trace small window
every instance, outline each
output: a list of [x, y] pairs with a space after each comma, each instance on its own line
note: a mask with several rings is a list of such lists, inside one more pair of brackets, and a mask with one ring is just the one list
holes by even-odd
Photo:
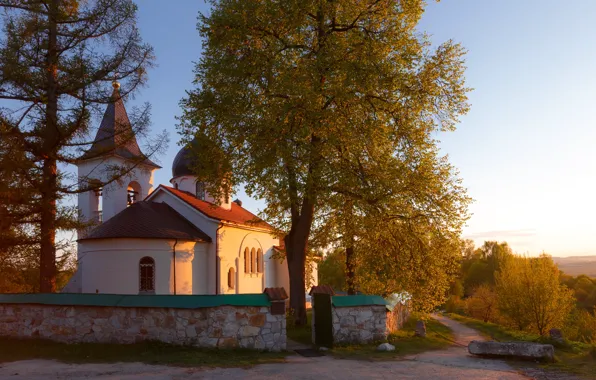
[[175, 189], [178, 189], [179, 187], [178, 183], [175, 183], [174, 185]]
[[135, 180], [128, 185], [127, 190], [127, 207], [138, 201], [138, 198], [141, 193], [141, 187]]
[[255, 248], [252, 248], [250, 252], [250, 259], [251, 273], [255, 273], [257, 269], [256, 264], [256, 252]]
[[155, 263], [153, 258], [149, 257], [144, 257], [140, 260], [139, 269], [139, 278], [140, 282], [139, 289], [140, 292], [155, 292]]
[[196, 182], [196, 198], [201, 200], [205, 200], [205, 191], [204, 184], [201, 182]]
[[244, 271], [245, 273], [249, 273], [250, 271], [250, 262], [249, 249], [250, 248], [246, 247], [244, 253]]
[[261, 249], [258, 249], [257, 252], [256, 265], [257, 263], [257, 272], [259, 273], [263, 273], [263, 254]]
[[230, 289], [234, 289], [235, 287], [235, 272], [234, 268], [230, 268], [228, 274], [228, 288]]

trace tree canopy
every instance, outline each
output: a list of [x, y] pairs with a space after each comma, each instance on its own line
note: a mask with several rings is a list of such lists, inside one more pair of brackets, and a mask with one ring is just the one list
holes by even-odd
[[[432, 49], [429, 37], [415, 30], [426, 5], [423, 0], [349, 1], [304, 0], [249, 2], [213, 0], [210, 15], [200, 15], [198, 28], [204, 40], [203, 54], [196, 67], [195, 87], [182, 102], [184, 112], [180, 129], [189, 138], [205, 139], [225, 155], [206, 149], [199, 153], [202, 162], [209, 162], [211, 167], [231, 169], [224, 177], [208, 170], [201, 174], [214, 193], [223, 191], [223, 183], [233, 186], [243, 183], [249, 195], [255, 195], [267, 201], [266, 215], [285, 235], [285, 246], [290, 277], [291, 306], [297, 313], [297, 323], [304, 322], [304, 270], [307, 247], [313, 223], [324, 223], [326, 207], [333, 198], [361, 200], [369, 205], [387, 197], [401, 199], [408, 208], [398, 210], [400, 216], [413, 217], [421, 209], [429, 210], [439, 200], [426, 195], [419, 198], [408, 181], [414, 181], [405, 172], [418, 171], [427, 161], [436, 159], [435, 132], [453, 130], [460, 116], [468, 111], [464, 79], [463, 48], [450, 40]], [[436, 173], [421, 171], [419, 178]]]

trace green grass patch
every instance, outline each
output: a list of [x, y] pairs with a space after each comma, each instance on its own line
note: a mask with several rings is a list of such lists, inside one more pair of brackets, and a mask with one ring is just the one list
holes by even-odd
[[447, 316], [455, 320], [479, 331], [489, 339], [500, 341], [525, 341], [552, 344], [555, 348], [555, 362], [541, 364], [541, 368], [570, 372], [589, 378], [596, 378], [596, 346], [578, 342], [568, 341], [564, 343], [560, 343], [553, 341], [547, 337], [541, 337], [537, 334], [515, 330], [507, 327], [492, 323], [485, 322], [456, 314], [447, 314]]
[[285, 361], [286, 353], [263, 352], [245, 349], [225, 350], [196, 348], [188, 346], [181, 346], [171, 345], [159, 342], [147, 342], [127, 345], [91, 343], [68, 344], [39, 339], [24, 339], [0, 338], [0, 362], [8, 362], [21, 360], [40, 359], [56, 360], [68, 363], [103, 363], [126, 362], [140, 362], [148, 364], [180, 366], [207, 367], [244, 367], [258, 364]]
[[[452, 344], [453, 335], [452, 331], [448, 327], [429, 317], [425, 317], [417, 314], [412, 314], [402, 329], [392, 334], [388, 337], [388, 342], [396, 347], [396, 350], [392, 352], [380, 352], [375, 350], [380, 342], [374, 344], [364, 345], [359, 345], [337, 346], [330, 351], [336, 358], [366, 360], [390, 360], [402, 356], [415, 354], [431, 350], [444, 349]], [[414, 335], [416, 322], [421, 319], [426, 321], [427, 334], [425, 338], [417, 337]]]
[[453, 313], [448, 313], [446, 316], [477, 330], [488, 339], [499, 341], [533, 341], [537, 342], [544, 341], [545, 339], [536, 334], [515, 330], [496, 324], [488, 322], [483, 322], [483, 321]]
[[287, 321], [287, 338], [296, 342], [304, 344], [309, 346], [312, 345], [312, 327], [311, 323], [312, 319], [312, 310], [307, 310], [307, 324], [304, 326], [295, 326], [292, 316], [288, 314]]

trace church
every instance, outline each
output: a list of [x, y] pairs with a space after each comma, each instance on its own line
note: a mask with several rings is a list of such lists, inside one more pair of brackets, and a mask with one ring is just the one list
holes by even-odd
[[[143, 154], [136, 139], [119, 91], [119, 84], [115, 81], [112, 102], [108, 104], [93, 144], [78, 162], [78, 177], [89, 183], [107, 183], [101, 189], [79, 193], [78, 198], [79, 213], [83, 220], [93, 222], [91, 228], [78, 232], [77, 251], [78, 270], [62, 292], [112, 294], [152, 294], [165, 295], [261, 293], [266, 287], [284, 287], [289, 294], [289, 280], [287, 262], [278, 258], [284, 255], [283, 240], [270, 225], [243, 207], [239, 200], [232, 201], [227, 197], [219, 202], [210, 195], [191, 170], [191, 153], [189, 147], [182, 147], [172, 163], [172, 177], [169, 185], [161, 184], [154, 188], [153, 179], [154, 173], [161, 168]], [[130, 175], [109, 183], [109, 167], [130, 167]], [[122, 136], [131, 136], [123, 141]]]

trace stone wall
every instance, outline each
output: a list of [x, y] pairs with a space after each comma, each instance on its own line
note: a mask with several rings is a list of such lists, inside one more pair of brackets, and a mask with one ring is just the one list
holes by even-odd
[[225, 348], [245, 348], [275, 351], [285, 350], [286, 346], [286, 322], [285, 315], [271, 315], [269, 307], [233, 306], [223, 306], [194, 309], [185, 309], [154, 307], [108, 307], [23, 304], [0, 304], [0, 336], [21, 337], [38, 337], [66, 343], [88, 342], [101, 343], [119, 343], [126, 344], [154, 340], [175, 344], [193, 345], [198, 347]]
[[366, 306], [338, 307], [332, 307], [333, 334], [334, 344], [362, 344], [386, 340], [388, 334], [387, 327], [387, 310], [385, 305], [368, 305]]
[[388, 334], [399, 330], [403, 328], [404, 323], [408, 320], [410, 313], [410, 304], [409, 302], [405, 304], [398, 303], [394, 306], [392, 311], [387, 311], [387, 328]]

